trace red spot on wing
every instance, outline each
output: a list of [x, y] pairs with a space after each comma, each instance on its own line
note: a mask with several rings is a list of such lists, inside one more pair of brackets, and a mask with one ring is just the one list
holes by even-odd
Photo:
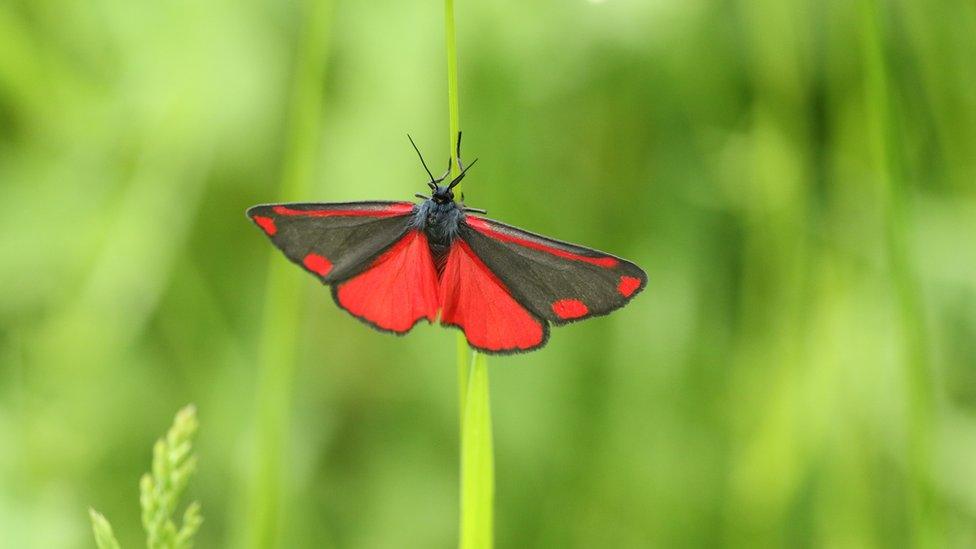
[[629, 276], [621, 276], [617, 288], [618, 292], [625, 297], [629, 297], [640, 287], [641, 283], [640, 279]]
[[267, 235], [272, 236], [276, 234], [277, 228], [273, 219], [269, 217], [261, 216], [254, 216], [253, 219]]
[[576, 299], [562, 299], [552, 303], [552, 311], [558, 316], [563, 319], [575, 319], [586, 315], [589, 311], [588, 307], [581, 301]]
[[436, 319], [438, 306], [437, 277], [425, 234], [414, 230], [409, 232], [391, 248], [378, 257], [369, 268], [362, 273], [338, 285], [335, 295], [339, 305], [354, 315], [366, 320], [380, 328], [401, 333], [408, 331], [419, 320], [425, 317], [432, 322]]
[[310, 253], [304, 257], [303, 262], [304, 266], [311, 271], [319, 275], [324, 277], [331, 271], [333, 264], [328, 259], [321, 255], [313, 253]]
[[543, 343], [545, 336], [543, 323], [535, 318], [511, 296], [504, 284], [493, 274], [462, 239], [454, 241], [446, 259], [440, 283], [441, 323], [461, 327], [469, 343], [478, 348], [493, 351], [506, 351], [527, 350], [538, 346]]
[[505, 242], [517, 244], [529, 248], [541, 251], [566, 259], [585, 262], [606, 268], [612, 268], [618, 265], [619, 261], [612, 257], [591, 257], [578, 254], [536, 241], [511, 235], [497, 230], [490, 226], [484, 219], [468, 215], [466, 222], [470, 227], [491, 238]]
[[356, 209], [331, 209], [309, 210], [295, 209], [284, 206], [274, 206], [273, 210], [275, 214], [286, 216], [327, 217], [339, 216], [362, 217], [393, 217], [407, 214], [413, 212], [413, 204], [405, 202], [403, 203], [396, 203], [385, 207], [372, 209], [368, 208]]

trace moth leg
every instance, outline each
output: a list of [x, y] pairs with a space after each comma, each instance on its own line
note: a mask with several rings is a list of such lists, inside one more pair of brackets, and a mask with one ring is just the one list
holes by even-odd
[[459, 129], [457, 140], [456, 149], [456, 155], [457, 159], [458, 169], [463, 172], [464, 170], [464, 166], [461, 160], [461, 143], [462, 133]]
[[450, 175], [451, 165], [451, 160], [452, 159], [448, 158], [447, 163], [447, 168], [443, 175], [435, 180], [431, 181], [434, 183], [439, 183], [444, 180]]

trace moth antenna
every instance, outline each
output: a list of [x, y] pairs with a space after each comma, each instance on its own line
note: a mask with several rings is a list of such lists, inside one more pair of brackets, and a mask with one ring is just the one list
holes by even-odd
[[451, 189], [457, 185], [462, 180], [465, 175], [467, 170], [471, 168], [478, 161], [477, 157], [472, 163], [465, 167], [457, 177], [449, 183], [448, 189]]
[[426, 164], [419, 149], [414, 142], [411, 136], [407, 134], [408, 139], [416, 152], [425, 170], [428, 174], [430, 179], [429, 186], [434, 187], [432, 184], [434, 182], [434, 178], [432, 174]]

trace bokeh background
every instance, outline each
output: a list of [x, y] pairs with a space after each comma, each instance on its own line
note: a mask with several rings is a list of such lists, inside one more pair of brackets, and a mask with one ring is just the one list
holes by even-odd
[[[490, 359], [497, 465], [497, 543], [499, 547], [972, 547], [976, 541], [976, 7], [966, 0], [576, 0], [460, 2], [457, 7], [464, 156], [481, 160], [465, 181], [467, 202], [506, 222], [629, 257], [647, 269], [651, 285], [634, 303], [613, 316], [557, 329], [542, 352]], [[457, 543], [458, 432], [454, 332], [424, 325], [403, 339], [375, 333], [337, 309], [317, 282], [284, 260], [242, 213], [261, 201], [405, 199], [424, 189], [425, 176], [404, 136], [409, 130], [436, 167], [449, 152], [442, 6], [439, 2], [291, 0], [4, 1], [0, 10], [0, 546], [36, 548], [93, 548], [86, 508], [104, 512], [127, 547], [140, 546], [137, 479], [149, 464], [151, 444], [185, 403], [198, 405], [200, 469], [188, 493], [205, 508], [198, 547], [451, 547]]]

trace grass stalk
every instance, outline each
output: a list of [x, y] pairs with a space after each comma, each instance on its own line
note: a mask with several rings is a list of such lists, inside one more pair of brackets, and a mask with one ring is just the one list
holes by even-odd
[[883, 5], [876, 0], [862, 0], [864, 47], [866, 106], [873, 159], [879, 180], [882, 213], [884, 217], [886, 253], [904, 342], [907, 410], [906, 443], [908, 450], [909, 507], [913, 546], [919, 547], [944, 547], [943, 527], [934, 497], [933, 477], [932, 434], [934, 427], [934, 384], [927, 350], [928, 346], [919, 285], [910, 247], [911, 221], [907, 183], [900, 157], [899, 127], [895, 122], [885, 50]]
[[494, 480], [493, 441], [486, 356], [472, 351], [467, 395], [462, 427], [461, 470], [461, 486], [460, 549], [484, 549], [493, 547], [493, 516]]
[[[287, 432], [292, 404], [293, 381], [300, 307], [299, 281], [288, 262], [282, 261], [277, 251], [272, 251], [264, 301], [263, 323], [259, 344], [257, 417], [255, 439], [255, 462], [248, 488], [244, 546], [254, 548], [266, 548], [278, 545], [284, 504], [284, 464], [287, 459], [288, 438]], [[328, 33], [331, 13], [329, 0], [308, 0], [303, 3], [304, 27], [298, 46], [293, 75], [286, 139], [288, 144], [283, 161], [279, 197], [284, 200], [296, 200], [307, 196], [310, 190], [315, 158], [319, 143], [321, 121], [321, 91], [328, 46]]]
[[89, 513], [97, 546], [98, 549], [121, 549], [120, 545], [108, 520], [102, 515], [93, 509], [89, 509]]
[[[459, 115], [458, 82], [458, 57], [456, 43], [456, 31], [453, 0], [445, 0], [445, 34], [447, 61], [449, 122], [449, 135], [451, 166], [451, 176], [456, 177], [459, 172], [456, 142], [460, 128]], [[456, 192], [460, 195], [460, 184]]]
[[[458, 392], [460, 437], [461, 441], [459, 547], [463, 549], [483, 549], [493, 547], [493, 520], [494, 472], [492, 430], [490, 413], [489, 386], [486, 357], [469, 349], [462, 333], [457, 335]], [[448, 101], [449, 113], [449, 143], [451, 162], [451, 176], [456, 177], [459, 173], [457, 150], [457, 141], [460, 130], [458, 88], [458, 60], [453, 0], [445, 0], [445, 46], [447, 58]], [[456, 196], [463, 196], [459, 185], [455, 189]]]
[[[143, 527], [146, 535], [146, 548], [151, 549], [192, 549], [195, 536], [203, 521], [199, 502], [192, 502], [184, 508], [181, 521], [176, 519], [177, 511], [181, 504], [181, 498], [197, 466], [197, 457], [193, 450], [193, 442], [198, 426], [195, 407], [189, 404], [178, 412], [170, 429], [154, 444], [151, 470], [140, 478], [140, 503]], [[89, 513], [96, 542], [98, 549], [121, 549], [108, 520], [94, 509], [90, 509]]]

